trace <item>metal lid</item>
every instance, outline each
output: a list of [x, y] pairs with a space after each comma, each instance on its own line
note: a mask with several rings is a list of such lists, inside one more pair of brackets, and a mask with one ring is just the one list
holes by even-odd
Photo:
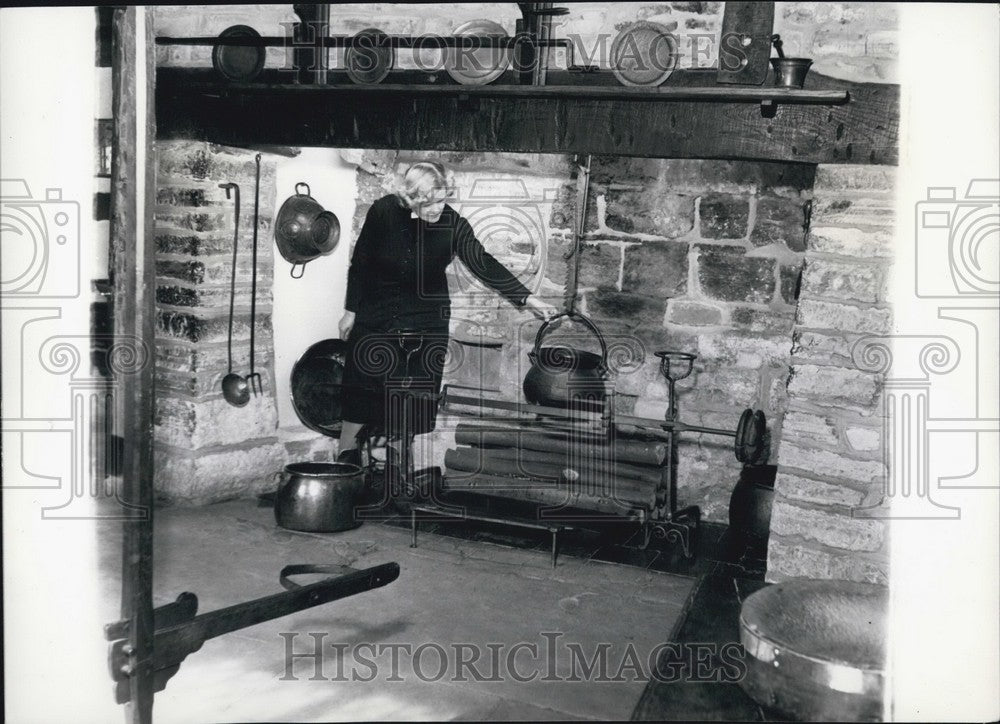
[[749, 655], [774, 667], [790, 667], [804, 677], [835, 690], [853, 694], [870, 694], [880, 691], [883, 686], [886, 652], [888, 589], [877, 585], [838, 580], [795, 580], [766, 587], [749, 596], [743, 603], [740, 618], [741, 641]]
[[296, 413], [305, 426], [324, 435], [333, 436], [339, 435], [342, 417], [341, 406], [341, 390], [347, 346], [347, 342], [340, 339], [326, 339], [310, 346], [294, 365], [291, 374], [291, 400]]

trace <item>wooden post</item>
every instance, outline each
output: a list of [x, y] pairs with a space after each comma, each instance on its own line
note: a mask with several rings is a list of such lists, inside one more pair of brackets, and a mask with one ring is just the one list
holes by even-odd
[[154, 81], [155, 49], [151, 18], [142, 6], [116, 8], [113, 21], [112, 98], [114, 123], [112, 181], [111, 248], [115, 303], [115, 334], [138, 340], [146, 346], [147, 362], [132, 374], [121, 374], [118, 381], [118, 398], [123, 400], [124, 462], [122, 471], [124, 504], [137, 508], [142, 514], [124, 521], [123, 544], [121, 619], [129, 621], [128, 640], [133, 653], [130, 659], [130, 702], [127, 708], [127, 721], [138, 724], [152, 721], [153, 690], [152, 649], [154, 627], [152, 597], [153, 553], [153, 467], [154, 253], [152, 227], [155, 187], [153, 144], [155, 137]]
[[717, 83], [748, 85], [762, 85], [768, 75], [775, 7], [773, 2], [726, 2], [725, 6], [720, 39], [719, 64], [717, 75]]
[[297, 83], [326, 85], [329, 65], [328, 51], [323, 45], [323, 39], [329, 35], [330, 9], [329, 4], [294, 4], [293, 9], [302, 21], [293, 25], [293, 66], [296, 71], [296, 79]]

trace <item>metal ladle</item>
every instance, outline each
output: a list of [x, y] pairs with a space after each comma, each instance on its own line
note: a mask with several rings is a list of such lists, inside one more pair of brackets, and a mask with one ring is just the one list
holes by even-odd
[[240, 209], [240, 201], [239, 186], [234, 183], [219, 184], [220, 188], [225, 189], [228, 200], [231, 191], [235, 192], [235, 206], [233, 252], [227, 350], [228, 354], [228, 372], [221, 381], [224, 399], [230, 404], [239, 407], [245, 406], [250, 398], [250, 390], [246, 378], [232, 371], [232, 346], [234, 315], [235, 285]]

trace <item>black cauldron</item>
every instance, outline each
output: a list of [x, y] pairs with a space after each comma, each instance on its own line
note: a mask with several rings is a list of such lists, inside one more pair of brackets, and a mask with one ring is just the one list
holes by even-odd
[[[534, 347], [528, 355], [532, 365], [523, 382], [523, 391], [526, 399], [531, 403], [562, 408], [586, 406], [590, 403], [602, 403], [607, 394], [606, 382], [608, 375], [606, 342], [597, 328], [587, 317], [570, 312], [553, 317], [542, 325], [537, 332]], [[541, 346], [542, 339], [555, 321], [563, 317], [572, 318], [580, 322], [592, 332], [600, 344], [601, 354], [576, 349], [566, 346]]]

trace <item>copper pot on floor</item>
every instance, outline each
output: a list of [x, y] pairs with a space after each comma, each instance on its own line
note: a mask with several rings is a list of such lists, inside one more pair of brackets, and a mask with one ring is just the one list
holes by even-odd
[[355, 519], [355, 507], [364, 486], [364, 470], [356, 465], [345, 463], [302, 462], [289, 464], [278, 475], [284, 480], [275, 497], [275, 517], [278, 525], [291, 530], [315, 532], [336, 532], [358, 527], [362, 521]]

